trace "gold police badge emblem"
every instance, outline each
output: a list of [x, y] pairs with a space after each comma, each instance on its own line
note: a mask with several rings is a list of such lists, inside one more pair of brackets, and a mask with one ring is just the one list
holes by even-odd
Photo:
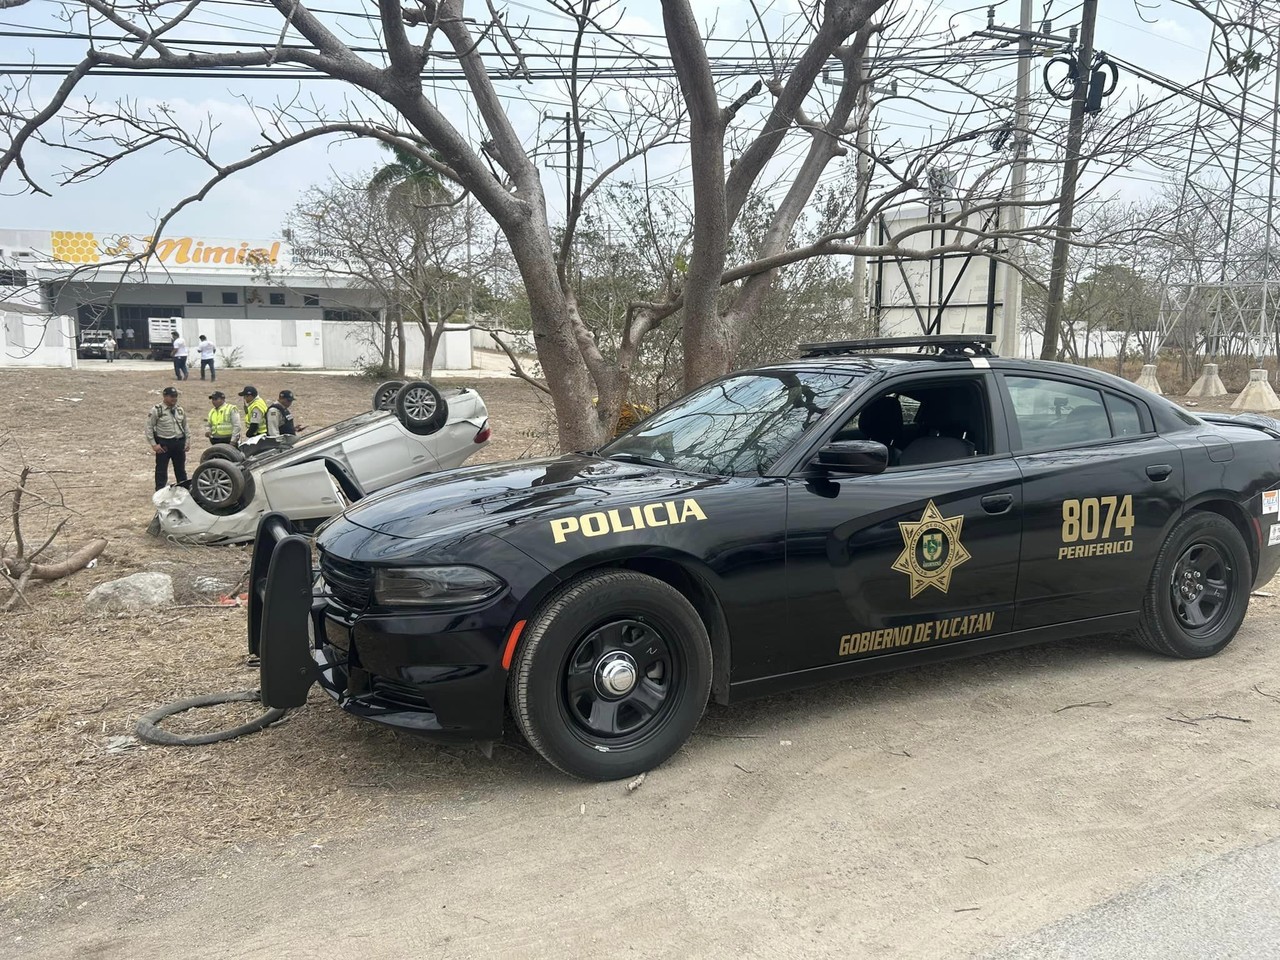
[[964, 515], [947, 518], [943, 517], [931, 499], [919, 522], [899, 522], [905, 546], [891, 569], [909, 575], [911, 583], [910, 595], [913, 599], [927, 587], [932, 586], [944, 593], [948, 593], [953, 569], [971, 558], [960, 541]]

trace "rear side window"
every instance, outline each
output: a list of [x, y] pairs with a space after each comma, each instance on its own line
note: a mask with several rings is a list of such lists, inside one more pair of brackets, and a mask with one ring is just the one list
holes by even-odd
[[1131, 401], [1113, 394], [1107, 394], [1105, 400], [1107, 409], [1110, 415], [1113, 432], [1116, 437], [1138, 436], [1144, 433], [1137, 405]]
[[1023, 449], [1059, 447], [1112, 439], [1112, 433], [1103, 394], [1099, 390], [1059, 381], [1021, 376], [1006, 376], [1006, 381], [1012, 401]]

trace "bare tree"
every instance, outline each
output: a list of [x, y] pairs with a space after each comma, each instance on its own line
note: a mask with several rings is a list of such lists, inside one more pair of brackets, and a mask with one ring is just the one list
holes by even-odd
[[[419, 329], [425, 342], [421, 374], [430, 378], [447, 322], [470, 321], [477, 288], [485, 295], [482, 278], [492, 273], [499, 259], [490, 224], [482, 221], [482, 212], [465, 197], [449, 197], [441, 189], [403, 183], [390, 190], [367, 175], [354, 178], [333, 177], [327, 182], [307, 189], [287, 221], [297, 264], [358, 291], [370, 293], [385, 309], [385, 319], [371, 319], [369, 324], [383, 336], [383, 363], [390, 361], [389, 325], [409, 323]], [[406, 374], [403, 338], [398, 358], [399, 374]]]
[[[783, 267], [817, 257], [887, 255], [917, 258], [989, 247], [1006, 235], [997, 218], [1011, 155], [985, 152], [986, 139], [1008, 129], [1008, 97], [982, 83], [984, 66], [953, 45], [941, 57], [925, 47], [951, 43], [949, 32], [922, 43], [918, 15], [896, 15], [889, 0], [821, 0], [785, 16], [758, 13], [751, 34], [767, 51], [767, 64], [754, 81], [716, 69], [690, 0], [662, 0], [667, 65], [659, 69], [655, 52], [617, 29], [623, 13], [616, 0], [544, 0], [548, 12], [571, 26], [554, 37], [496, 7], [464, 11], [463, 0], [381, 0], [359, 13], [315, 10], [298, 0], [272, 0], [258, 8], [259, 28], [273, 27], [274, 44], [255, 36], [210, 48], [195, 40], [183, 23], [199, 5], [191, 2], [174, 13], [147, 0], [86, 0], [64, 3], [68, 33], [87, 21], [94, 39], [47, 99], [36, 101], [28, 84], [0, 95], [0, 174], [42, 193], [48, 188], [25, 161], [37, 144], [68, 151], [60, 183], [85, 181], [143, 149], [181, 149], [208, 166], [207, 181], [160, 217], [153, 235], [221, 182], [317, 137], [367, 137], [394, 147], [483, 208], [508, 244], [522, 280], [531, 330], [565, 449], [594, 448], [615, 424], [645, 342], [658, 329], [678, 317], [686, 389], [725, 372]], [[585, 318], [575, 284], [580, 228], [592, 198], [611, 181], [660, 150], [686, 147], [691, 170], [692, 228], [686, 264], [655, 299], [628, 304], [610, 357]], [[258, 77], [301, 75], [339, 80], [347, 94], [339, 106], [299, 95], [267, 104], [246, 100], [260, 124], [260, 140], [246, 157], [221, 158], [213, 125], [182, 123], [170, 108], [125, 98], [107, 105], [92, 96], [91, 78], [99, 74]], [[898, 230], [876, 245], [865, 242], [869, 226], [924, 198], [931, 173], [942, 165], [956, 173], [956, 195], [947, 215], [949, 242], [928, 250], [911, 243], [921, 228]], [[849, 153], [864, 158], [867, 185], [841, 222], [799, 243], [797, 229], [830, 162]], [[1098, 177], [1167, 137], [1154, 112], [1142, 107], [1094, 127], [1089, 158]], [[935, 113], [923, 137], [857, 137], [867, 88], [891, 75], [903, 78], [897, 104]], [[542, 99], [513, 88], [517, 81], [535, 85], [534, 58], [553, 74], [555, 100], [565, 104], [563, 139], [553, 142], [518, 126], [522, 95], [541, 113]], [[750, 258], [729, 262], [730, 239], [748, 199], [765, 188], [783, 194]], [[564, 146], [565, 222], [554, 230], [538, 164]], [[1043, 181], [1057, 169], [1056, 142], [1044, 130]], [[1023, 236], [1035, 240], [1049, 235], [1049, 217], [1029, 217]], [[422, 77], [456, 70], [462, 97]], [[637, 64], [625, 81], [610, 81], [601, 63]], [[1053, 210], [1051, 193], [1028, 202], [1034, 213]]]
[[31, 580], [46, 581], [61, 579], [84, 568], [103, 552], [107, 545], [106, 539], [95, 539], [55, 560], [49, 559], [49, 553], [73, 516], [53, 475], [30, 464], [18, 443], [12, 437], [0, 437], [0, 482], [6, 486], [0, 492], [8, 507], [9, 532], [0, 541], [0, 576], [12, 592], [0, 612], [10, 612], [20, 603], [31, 605], [25, 591]]

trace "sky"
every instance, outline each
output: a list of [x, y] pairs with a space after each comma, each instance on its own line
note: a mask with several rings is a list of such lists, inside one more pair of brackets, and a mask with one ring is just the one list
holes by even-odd
[[[145, 233], [176, 199], [198, 188], [208, 170], [191, 158], [154, 148], [130, 157], [88, 182], [60, 188], [56, 176], [69, 157], [39, 146], [28, 153], [27, 166], [51, 196], [31, 195], [13, 175], [0, 182], [0, 227], [15, 229], [79, 229], [107, 233]], [[333, 175], [361, 177], [387, 158], [371, 141], [332, 141], [305, 144], [230, 179], [174, 219], [168, 234], [250, 239], [275, 237], [303, 189]], [[220, 163], [240, 159], [260, 141], [255, 113], [245, 98], [261, 104], [301, 94], [332, 113], [341, 102], [341, 92], [334, 81], [296, 82], [268, 80], [144, 78], [88, 78], [80, 90], [101, 104], [125, 97], [170, 110], [175, 121], [189, 129], [212, 121], [211, 149]], [[1182, 3], [1167, 0], [1101, 0], [1096, 47], [1181, 83], [1201, 76], [1209, 37], [1208, 23]], [[209, 40], [253, 39], [270, 44], [280, 23], [249, 4], [216, 0], [202, 6], [173, 37]], [[754, 14], [748, 0], [694, 0], [704, 35], [717, 38], [712, 51], [720, 56], [764, 56], [763, 45], [753, 31]], [[527, 142], [557, 136], [559, 126], [543, 114], [564, 112], [564, 95], [553, 83], [511, 84], [502, 88], [525, 99], [512, 101], [511, 115]], [[0, 62], [11, 65], [71, 63], [80, 57], [85, 41], [0, 37]], [[900, 9], [930, 12], [932, 27], [963, 35], [985, 25], [987, 5], [959, 0], [900, 0]], [[83, 13], [70, 29], [58, 12], [77, 3], [36, 2], [0, 11], [0, 32], [84, 30]], [[622, 32], [660, 35], [661, 13], [657, 0], [618, 3], [613, 12]], [[1112, 181], [1107, 188], [1122, 199], [1139, 198], [1158, 188], [1162, 174], [1140, 164]], [[884, 110], [877, 119], [883, 136], [906, 136], [935, 122], [909, 105]], [[648, 172], [678, 185], [688, 183], [687, 152], [673, 145], [652, 156]], [[511, 20], [545, 28], [568, 23], [549, 15], [540, 0], [507, 3]], [[465, 99], [445, 83], [431, 90], [444, 110], [469, 132]], [[1079, 18], [1078, 2], [1036, 2], [1037, 18], [1046, 8], [1060, 34]], [[795, 19], [801, 7], [793, 0], [777, 0], [760, 9], [772, 31]], [[553, 222], [561, 217], [564, 204], [559, 170], [542, 170]], [[1129, 103], [1152, 88], [1128, 75], [1108, 106]], [[610, 160], [608, 135], [603, 122], [591, 133], [599, 167]], [[996, 3], [996, 23], [1017, 26], [1018, 0]], [[758, 73], [746, 68], [723, 89], [726, 99], [750, 85]], [[48, 97], [58, 78], [34, 77], [31, 89], [36, 102]], [[323, 7], [357, 13], [375, 5], [328, 0]], [[1014, 64], [1010, 60], [991, 76], [992, 83], [1013, 84]], [[642, 36], [633, 42], [638, 49], [662, 52], [661, 40]], [[614, 92], [601, 108], [618, 107], [622, 94]], [[626, 176], [640, 176], [644, 170], [633, 164]], [[333, 21], [361, 24], [356, 16]], [[23, 77], [11, 75], [0, 82], [20, 82]]]

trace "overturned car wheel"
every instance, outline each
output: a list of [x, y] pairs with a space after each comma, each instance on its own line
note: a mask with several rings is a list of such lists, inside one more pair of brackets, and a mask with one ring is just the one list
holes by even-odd
[[201, 462], [192, 474], [190, 490], [192, 497], [201, 508], [214, 515], [225, 515], [237, 512], [243, 505], [247, 484], [243, 469], [237, 464], [225, 459], [214, 458]]
[[200, 464], [212, 459], [223, 459], [233, 463], [242, 463], [246, 458], [246, 453], [230, 444], [213, 444], [200, 455]]
[[373, 396], [372, 407], [373, 411], [388, 411], [393, 409], [396, 397], [401, 388], [405, 385], [405, 381], [392, 380], [380, 384], [376, 389]]
[[396, 395], [394, 403], [395, 412], [406, 429], [418, 435], [428, 435], [437, 432], [446, 423], [448, 416], [448, 406], [438, 389], [426, 380], [410, 381], [402, 386]]

